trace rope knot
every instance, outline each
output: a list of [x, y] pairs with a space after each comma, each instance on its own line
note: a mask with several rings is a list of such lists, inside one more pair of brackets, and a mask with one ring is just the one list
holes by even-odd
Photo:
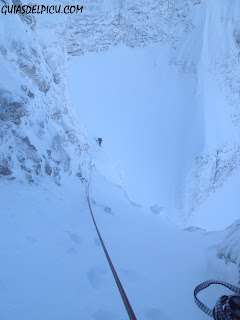
[[214, 319], [219, 320], [225, 319], [238, 320], [240, 319], [240, 296], [233, 295], [231, 296], [227, 296], [223, 295], [225, 296], [220, 297], [216, 304], [215, 308], [213, 309], [213, 313]]
[[[198, 307], [204, 312], [215, 319], [216, 320], [240, 320], [240, 288], [237, 287], [230, 284], [226, 282], [213, 280], [210, 280], [203, 283], [196, 287], [194, 291], [194, 295], [195, 301]], [[206, 306], [197, 298], [197, 294], [201, 291], [205, 289], [212, 284], [217, 284], [222, 285], [226, 287], [236, 293], [236, 295], [227, 296], [227, 295], [222, 296], [219, 298], [213, 311]]]

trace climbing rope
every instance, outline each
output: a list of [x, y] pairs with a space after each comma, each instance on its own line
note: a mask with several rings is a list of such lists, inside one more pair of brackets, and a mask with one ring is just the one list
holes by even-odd
[[97, 225], [95, 220], [91, 206], [89, 194], [89, 190], [91, 182], [91, 175], [86, 190], [87, 199], [89, 208], [92, 218], [94, 225], [96, 230], [103, 249], [109, 265], [111, 269], [112, 273], [116, 283], [127, 312], [130, 320], [137, 320], [133, 310], [122, 285], [115, 269], [109, 255], [104, 243]]
[[[209, 280], [197, 286], [194, 291], [194, 298], [197, 305], [201, 310], [216, 320], [240, 320], [240, 288], [223, 281], [211, 280]], [[216, 284], [224, 286], [236, 293], [236, 295], [226, 296], [228, 295], [221, 296], [218, 300], [214, 309], [212, 310], [206, 306], [197, 298], [197, 294], [201, 291], [213, 284]]]

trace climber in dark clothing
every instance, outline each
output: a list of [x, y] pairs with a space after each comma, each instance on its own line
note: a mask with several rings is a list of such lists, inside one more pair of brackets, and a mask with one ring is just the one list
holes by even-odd
[[102, 139], [103, 140], [100, 136], [97, 140], [98, 143], [101, 148], [102, 143]]

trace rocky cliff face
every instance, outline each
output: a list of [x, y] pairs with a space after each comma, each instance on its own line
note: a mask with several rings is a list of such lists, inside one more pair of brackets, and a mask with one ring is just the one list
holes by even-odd
[[[51, 176], [59, 185], [63, 174], [81, 176], [81, 155], [88, 150], [86, 139], [80, 129], [67, 94], [65, 81], [67, 69], [67, 60], [70, 56], [106, 50], [110, 47], [122, 43], [131, 47], [144, 46], [157, 42], [171, 47], [171, 53], [168, 63], [176, 66], [180, 72], [192, 74], [196, 82], [196, 93], [198, 105], [193, 107], [202, 110], [204, 121], [202, 132], [205, 142], [199, 149], [191, 168], [186, 174], [186, 182], [181, 195], [181, 207], [187, 217], [192, 215], [209, 196], [221, 187], [224, 183], [239, 167], [240, 150], [238, 141], [239, 121], [239, 29], [239, 5], [237, 1], [229, 2], [222, 0], [216, 5], [216, 1], [184, 0], [143, 0], [139, 1], [123, 0], [107, 1], [91, 0], [83, 2], [84, 10], [82, 14], [54, 18], [33, 16], [21, 17], [14, 15], [1, 16], [0, 57], [1, 78], [0, 91], [0, 130], [1, 142], [0, 165], [0, 177], [10, 179], [27, 180], [32, 183], [37, 182], [45, 175]], [[221, 95], [212, 93], [208, 78], [216, 84]]]
[[[1, 142], [0, 165], [0, 177], [9, 179], [26, 180], [31, 183], [38, 183], [42, 176], [50, 176], [57, 184], [61, 184], [61, 178], [63, 174], [82, 176], [81, 169], [81, 154], [89, 149], [85, 138], [80, 129], [68, 98], [65, 82], [68, 56], [75, 55], [81, 55], [87, 52], [107, 50], [111, 46], [123, 43], [130, 47], [143, 46], [156, 42], [167, 43], [174, 47], [182, 38], [194, 28], [188, 16], [192, 7], [199, 1], [172, 1], [116, 1], [110, 2], [94, 0], [84, 2], [84, 14], [59, 17], [54, 16], [44, 18], [37, 15], [27, 16], [10, 15], [2, 16], [1, 22], [0, 59], [1, 74], [0, 97], [0, 130]], [[11, 5], [13, 1], [6, 2]]]
[[[181, 201], [181, 205], [186, 217], [196, 214], [206, 199], [222, 187], [226, 181], [238, 171], [240, 162], [239, 127], [239, 89], [239, 72], [240, 68], [239, 57], [240, 53], [239, 48], [239, 32], [240, 28], [239, 19], [239, 3], [233, 0], [230, 5], [227, 1], [221, 1], [218, 3], [212, 1], [203, 1], [199, 4], [198, 9], [192, 16], [192, 21], [195, 26], [194, 30], [187, 38], [184, 45], [190, 45], [189, 50], [192, 50], [193, 56], [188, 58], [195, 62], [196, 67], [195, 71], [196, 79], [196, 92], [197, 102], [195, 107], [201, 109], [203, 121], [202, 129], [203, 143], [196, 156], [191, 168], [186, 176], [186, 181]], [[198, 43], [194, 43], [194, 39], [198, 39]], [[196, 145], [196, 140], [191, 142]]]
[[[169, 58], [169, 64], [175, 65], [181, 73], [193, 75], [196, 82], [197, 105], [192, 107], [200, 110], [204, 118], [202, 132], [204, 142], [196, 154], [191, 167], [187, 172], [180, 203], [181, 208], [187, 218], [197, 212], [206, 199], [222, 187], [227, 180], [239, 169], [240, 161], [239, 128], [240, 124], [240, 84], [239, 80], [240, 62], [240, 6], [238, 1], [197, 0], [143, 0], [135, 1], [127, 0], [103, 1], [85, 1], [83, 14], [75, 16], [48, 18], [44, 19], [36, 16], [21, 17], [17, 15], [1, 15], [0, 23], [0, 179], [24, 181], [34, 184], [41, 182], [42, 177], [48, 177], [60, 185], [64, 175], [70, 175], [83, 180], [82, 166], [89, 153], [87, 140], [76, 119], [66, 88], [67, 59], [74, 55], [82, 55], [88, 52], [104, 51], [121, 43], [131, 47], [145, 46], [157, 42], [170, 46], [172, 54]], [[225, 240], [219, 245], [218, 256], [239, 265], [239, 222], [235, 222], [229, 229]], [[7, 1], [11, 6], [12, 0]]]
[[[202, 126], [201, 133], [203, 142], [196, 153], [191, 166], [185, 172], [185, 181], [180, 196], [180, 207], [183, 211], [186, 219], [196, 213], [204, 201], [221, 187], [236, 171], [239, 167], [240, 162], [239, 129], [239, 46], [239, 5], [236, 0], [230, 4], [224, 0], [217, 3], [213, 0], [208, 1], [192, 0], [178, 1], [174, 0], [164, 1], [138, 1], [124, 0], [111, 2], [103, 1], [90, 1], [86, 3], [84, 16], [75, 16], [68, 23], [68, 30], [66, 36], [67, 47], [69, 55], [82, 55], [88, 52], [104, 51], [120, 43], [133, 47], [145, 46], [157, 42], [170, 47], [169, 64], [175, 66], [181, 73], [191, 75], [196, 83], [196, 104], [193, 108], [196, 115], [200, 113], [203, 119], [201, 123], [196, 120], [196, 126]], [[196, 140], [190, 142], [196, 145]]]
[[0, 94], [0, 135], [1, 139], [0, 166], [0, 177], [10, 180], [16, 179], [33, 183], [38, 183], [42, 176], [49, 176], [59, 185], [63, 174], [82, 176], [80, 163], [81, 154], [87, 151], [88, 147], [85, 138], [80, 129], [68, 98], [65, 82], [67, 67], [67, 52], [65, 42], [61, 40], [61, 36], [65, 29], [64, 23], [60, 28], [57, 22], [50, 19], [48, 24], [42, 23], [33, 16], [2, 15], [0, 23], [0, 67], [1, 71]]
[[193, 0], [188, 0], [178, 1], [172, 0], [166, 1], [164, 0], [142, 1], [120, 0], [108, 1], [86, 1], [84, 16], [76, 16], [69, 20], [67, 37], [68, 41], [68, 51], [70, 55], [81, 55], [87, 52], [105, 51], [110, 47], [122, 43], [130, 47], [134, 47], [145, 46], [156, 42], [164, 44], [169, 44], [174, 47], [187, 34], [194, 28], [190, 16], [192, 8], [200, 2]]

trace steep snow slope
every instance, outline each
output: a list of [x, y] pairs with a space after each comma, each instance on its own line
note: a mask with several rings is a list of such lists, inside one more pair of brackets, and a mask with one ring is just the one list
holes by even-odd
[[[207, 233], [193, 228], [183, 231], [166, 222], [164, 204], [172, 220], [180, 220], [177, 206], [180, 202], [184, 224], [202, 226], [207, 229], [222, 229], [239, 217], [237, 199], [239, 156], [239, 79], [239, 5], [237, 1], [190, 0], [150, 1], [86, 1], [86, 14], [80, 17], [30, 18], [4, 15], [0, 22], [0, 71], [0, 121], [1, 151], [0, 156], [1, 198], [0, 231], [1, 261], [0, 290], [5, 300], [0, 309], [1, 318], [13, 320], [19, 317], [26, 319], [126, 319], [126, 315], [95, 233], [86, 204], [84, 184], [76, 181], [76, 176], [84, 183], [88, 178], [87, 171], [88, 161], [92, 159], [102, 175], [95, 173], [91, 190], [94, 210], [108, 248], [139, 319], [177, 319], [175, 317], [205, 319], [193, 303], [192, 294], [195, 285], [207, 278], [220, 278], [236, 283], [239, 260], [239, 222], [235, 223], [223, 232]], [[66, 88], [67, 58], [79, 55], [70, 62], [69, 81], [74, 103], [80, 117], [96, 138], [104, 133], [105, 154], [92, 138], [87, 141], [72, 109]], [[128, 196], [121, 188], [106, 181], [103, 176], [113, 182], [125, 184], [131, 193], [148, 205], [160, 204], [149, 209], [129, 201]], [[110, 151], [111, 157], [126, 164], [126, 178], [124, 182], [122, 173], [118, 176], [119, 165], [113, 166], [107, 155]], [[221, 292], [212, 291], [205, 299], [212, 306]], [[144, 111], [151, 95], [149, 113]], [[122, 127], [117, 127], [116, 116], [122, 121]], [[32, 186], [5, 179], [29, 182]], [[137, 131], [130, 135], [132, 122]], [[91, 120], [86, 114], [86, 107], [90, 108]], [[129, 178], [132, 171], [138, 184]], [[78, 83], [71, 83], [71, 78], [77, 79]], [[120, 129], [126, 131], [124, 139]], [[224, 260], [235, 263], [225, 265]], [[174, 300], [177, 309], [171, 308]], [[231, 211], [231, 215], [226, 216], [226, 211]], [[115, 136], [109, 138], [114, 129]], [[141, 183], [146, 189], [139, 188]]]
[[[80, 55], [87, 52], [105, 51], [117, 43], [123, 43], [130, 47], [143, 46], [158, 42], [165, 46], [158, 45], [153, 49], [130, 50], [118, 47], [100, 55], [87, 55], [71, 62], [69, 79], [77, 79], [77, 83], [71, 82], [70, 86], [76, 107], [86, 125], [95, 135], [104, 137], [105, 148], [126, 168], [125, 181], [128, 189], [136, 198], [166, 206], [171, 217], [176, 213], [174, 219], [189, 226], [194, 225], [213, 230], [224, 228], [239, 218], [239, 203], [237, 191], [239, 187], [239, 115], [239, 1], [213, 1], [196, 1], [170, 2], [166, 5], [145, 1], [131, 3], [126, 1], [111, 14], [101, 13], [101, 18], [96, 19], [97, 11], [85, 17], [86, 21], [76, 22], [77, 32], [71, 30], [74, 41], [69, 42], [69, 52], [73, 55]], [[168, 102], [168, 106], [185, 104], [179, 119], [186, 121], [184, 128], [173, 122], [171, 107], [164, 114], [160, 107], [155, 117], [153, 105], [144, 99], [145, 94], [159, 105]], [[230, 252], [237, 252], [238, 237], [232, 237], [230, 232], [224, 243], [223, 251], [218, 257], [224, 257], [233, 262], [239, 261]], [[158, 128], [158, 138], [162, 128], [166, 128], [162, 134], [166, 139], [166, 144], [161, 141], [151, 144], [157, 117], [165, 123]], [[181, 75], [181, 87], [175, 85], [175, 81], [179, 80], [171, 66], [175, 66]], [[159, 167], [147, 166], [151, 157], [156, 160]], [[170, 84], [173, 84], [174, 100], [169, 94]], [[184, 88], [183, 101], [178, 93], [179, 88]], [[152, 123], [150, 132], [141, 129], [148, 127], [147, 123]], [[178, 205], [182, 211], [183, 222], [179, 217]], [[141, 112], [147, 104], [150, 113]], [[181, 151], [176, 158], [176, 144]], [[95, 18], [93, 26], [89, 27], [90, 20]], [[91, 87], [98, 88], [93, 96]], [[121, 120], [119, 127], [115, 123], [117, 118]], [[140, 178], [141, 184], [136, 183], [136, 176]], [[81, 93], [75, 89], [79, 86], [83, 89]], [[151, 37], [155, 30], [158, 37]], [[136, 130], [132, 132], [131, 127], [133, 123]], [[154, 76], [154, 71], [159, 71], [158, 76]], [[167, 83], [169, 87], [163, 94]], [[151, 189], [151, 195], [145, 191]], [[170, 50], [165, 54], [167, 46]], [[187, 85], [187, 81], [191, 82], [191, 86]], [[84, 25], [88, 20], [87, 29]], [[148, 23], [150, 17], [151, 27]]]
[[[104, 53], [93, 53], [71, 59], [69, 66], [68, 83], [70, 92], [82, 123], [94, 136], [103, 138], [103, 148], [113, 159], [113, 163], [124, 168], [125, 176], [125, 186], [131, 196], [139, 201], [148, 205], [158, 203], [171, 211], [173, 206], [172, 201], [177, 192], [176, 188], [184, 176], [183, 168], [185, 163], [196, 156], [197, 145], [201, 143], [198, 132], [192, 131], [192, 124], [195, 116], [191, 108], [195, 103], [193, 78], [180, 75], [176, 69], [169, 65], [169, 51], [164, 49], [161, 45], [152, 45], [144, 48], [128, 48], [124, 46], [118, 46]], [[190, 144], [186, 145], [186, 139], [191, 131], [192, 139], [199, 140], [194, 147]], [[107, 167], [103, 172], [106, 176]], [[93, 156], [98, 158], [98, 153]]]
[[[101, 3], [97, 1], [93, 1], [90, 8], [86, 7], [86, 13], [80, 20], [77, 16], [75, 20], [69, 24], [68, 49], [70, 55], [80, 55], [79, 58], [71, 59], [69, 77], [69, 87], [74, 104], [83, 123], [94, 135], [103, 137], [103, 145], [107, 153], [111, 155], [115, 162], [117, 168], [123, 167], [125, 172], [125, 186], [132, 197], [149, 205], [156, 203], [166, 207], [168, 211], [176, 211], [176, 199], [183, 184], [183, 178], [197, 155], [197, 151], [201, 150], [202, 142], [198, 137], [201, 133], [203, 125], [200, 111], [193, 108], [196, 103], [194, 95], [196, 85], [195, 74], [190, 74], [196, 69], [193, 62], [186, 63], [186, 57], [177, 57], [175, 51], [178, 46], [182, 45], [184, 38], [191, 32], [194, 27], [190, 18], [191, 11], [197, 2], [187, 1], [127, 1], [115, 2], [111, 5], [107, 2]], [[192, 142], [194, 138], [198, 141], [193, 148]], [[98, 51], [105, 51], [99, 55]], [[182, 73], [178, 73], [179, 68]]]
[[[139, 80], [144, 77], [144, 72], [152, 79], [151, 88], [159, 82], [159, 91], [165, 80], [173, 81], [173, 76], [166, 80], [163, 75], [173, 72], [166, 64], [174, 65], [186, 78], [176, 77], [174, 81], [181, 82], [184, 93], [181, 97], [176, 93], [182, 89], [173, 83], [174, 94], [181, 104], [186, 106], [180, 119], [189, 119], [185, 129], [181, 129], [183, 151], [177, 166], [178, 174], [172, 171], [175, 155], [162, 148], [161, 142], [155, 141], [159, 146], [155, 151], [156, 162], [162, 150], [169, 154], [169, 160], [173, 161], [166, 176], [163, 162], [159, 162], [159, 177], [153, 178], [154, 171], [142, 170], [146, 182], [149, 178], [154, 190], [160, 189], [149, 202], [164, 202], [170, 212], [175, 205], [179, 194], [183, 214], [188, 219], [212, 193], [219, 189], [239, 165], [238, 85], [239, 29], [238, 2], [216, 1], [116, 1], [95, 1], [85, 2], [86, 14], [69, 19], [57, 16], [50, 19], [42, 17], [21, 18], [17, 16], [3, 16], [1, 20], [1, 127], [2, 147], [0, 176], [10, 179], [26, 179], [31, 183], [41, 181], [41, 176], [48, 173], [59, 185], [63, 174], [82, 176], [77, 157], [88, 148], [86, 141], [77, 124], [65, 88], [67, 50], [70, 55], [79, 55], [89, 52], [105, 51], [112, 46], [123, 43], [132, 48], [145, 46], [159, 42], [171, 51], [165, 56], [159, 46], [159, 56], [151, 57], [156, 67], [156, 72], [151, 67], [138, 73], [139, 82], [135, 91], [125, 93], [138, 95], [138, 100], [132, 102], [136, 105], [146, 105], [144, 98], [153, 93], [139, 88], [147, 85]], [[159, 180], [178, 186], [172, 192], [174, 200], [172, 204], [161, 198], [163, 187], [158, 184]], [[153, 96], [160, 105], [164, 105], [170, 95], [170, 86], [166, 90], [166, 98], [162, 92]], [[179, 127], [168, 118], [164, 127], [173, 126], [173, 135], [180, 135]], [[104, 105], [96, 107], [97, 101], [93, 100], [94, 108], [107, 108], [107, 102], [103, 101]], [[146, 145], [149, 139], [138, 131], [139, 135]], [[170, 177], [170, 170], [175, 177], [181, 176], [178, 183]], [[182, 179], [190, 171], [184, 189]], [[145, 192], [143, 188], [139, 197], [143, 198]], [[174, 106], [175, 102], [170, 100], [169, 105]], [[165, 121], [160, 112], [157, 116]], [[160, 122], [159, 127], [163, 130], [164, 126]], [[139, 175], [141, 163], [138, 172], [133, 175]], [[132, 77], [131, 84], [136, 80]], [[139, 59], [139, 65], [144, 63]], [[172, 187], [166, 186], [167, 191]]]
[[[165, 206], [172, 216], [176, 215], [178, 220], [180, 208], [184, 223], [201, 225], [204, 220], [204, 227], [219, 229], [225, 227], [239, 217], [237, 210], [233, 210], [229, 218], [223, 219], [226, 215], [221, 204], [231, 198], [234, 203], [233, 207], [238, 208], [237, 184], [232, 184], [221, 203], [214, 208], [214, 195], [239, 167], [238, 85], [238, 59], [239, 54], [238, 35], [239, 26], [238, 21], [239, 4], [236, 0], [230, 4], [225, 0], [218, 2], [214, 1], [176, 1], [167, 3], [143, 1], [123, 1], [120, 9], [116, 4], [114, 11], [100, 5], [75, 22], [70, 29], [71, 36], [68, 42], [69, 54], [81, 56], [70, 62], [69, 87], [72, 94], [74, 103], [83, 122], [97, 136], [103, 136], [104, 140], [105, 150], [125, 168], [126, 185], [131, 195], [149, 204], [158, 203]], [[121, 46], [113, 47], [120, 42], [134, 49], [128, 49]], [[95, 52], [107, 50], [106, 53], [96, 54]], [[151, 194], [145, 192], [151, 188]], [[149, 162], [156, 164], [148, 166]], [[151, 36], [156, 33], [158, 37]], [[137, 178], [141, 179], [140, 185]], [[201, 207], [206, 200], [206, 205]]]
[[[31, 183], [41, 181], [41, 175], [47, 174], [53, 177], [56, 183], [60, 183], [62, 174], [82, 176], [80, 162], [76, 157], [87, 151], [88, 146], [77, 124], [65, 89], [66, 65], [66, 46], [69, 55], [81, 55], [88, 52], [105, 51], [116, 44], [123, 43], [132, 48], [146, 46], [155, 43], [161, 43], [164, 47], [156, 46], [155, 53], [146, 53], [153, 65], [141, 69], [145, 61], [143, 56], [135, 61], [135, 67], [138, 71], [132, 67], [131, 74], [138, 72], [138, 80], [134, 87], [135, 77], [130, 78], [132, 92], [121, 93], [122, 101], [127, 109], [127, 104], [123, 98], [133, 94], [139, 98], [131, 104], [140, 109], [149, 102], [145, 99], [150, 95], [157, 105], [152, 110], [153, 117], [148, 118], [150, 124], [155, 119], [153, 128], [157, 128], [157, 116], [160, 120], [158, 136], [179, 136], [180, 144], [173, 139], [169, 144], [170, 149], [174, 151], [174, 144], [181, 145], [182, 152], [181, 156], [170, 152], [162, 146], [163, 140], [155, 142], [158, 147], [141, 152], [141, 145], [135, 152], [143, 161], [139, 163], [137, 173], [131, 170], [132, 174], [143, 177], [143, 185], [151, 185], [154, 192], [152, 199], [144, 199], [145, 189], [139, 189], [138, 196], [148, 202], [161, 202], [172, 212], [180, 195], [183, 214], [187, 218], [197, 211], [202, 202], [223, 184], [239, 165], [238, 87], [237, 67], [239, 50], [238, 1], [229, 2], [223, 0], [216, 6], [216, 1], [186, 1], [113, 1], [96, 1], [86, 2], [85, 15], [68, 18], [62, 17], [21, 19], [16, 16], [3, 16], [1, 23], [2, 36], [1, 49], [1, 102], [1, 130], [2, 134], [1, 175], [10, 179], [26, 179]], [[143, 154], [150, 153], [159, 165], [151, 170], [145, 168], [141, 169], [144, 159]], [[131, 146], [139, 138], [148, 146], [149, 136], [136, 129]], [[106, 102], [106, 94], [101, 106], [97, 105], [97, 97], [89, 103], [95, 108], [108, 108], [111, 98]], [[81, 112], [86, 107], [87, 85], [82, 82], [86, 93], [81, 92], [82, 106], [78, 102]], [[162, 112], [155, 115], [158, 104], [170, 109], [166, 119]], [[161, 154], [166, 153], [166, 159], [171, 162], [170, 169], [165, 170], [167, 163], [159, 159]], [[126, 144], [118, 132], [118, 140], [112, 148]], [[178, 75], [173, 76], [173, 68], [169, 68], [168, 64], [175, 66], [182, 76]], [[176, 99], [179, 103], [179, 113], [173, 112]], [[190, 170], [185, 188], [183, 188], [183, 179]], [[120, 81], [119, 70], [115, 69], [116, 80]], [[145, 81], [145, 75], [153, 80], [150, 85]], [[129, 181], [129, 188], [133, 194], [136, 186], [131, 186]], [[112, 55], [112, 63], [116, 64], [117, 56]], [[101, 78], [101, 84], [108, 86], [109, 76], [105, 83]], [[136, 167], [136, 161], [132, 161], [131, 169]], [[173, 169], [175, 156], [179, 160]], [[119, 147], [116, 157], [123, 153]], [[133, 65], [130, 53], [128, 63]], [[99, 86], [102, 93], [108, 92]], [[14, 32], [7, 26], [12, 24]], [[126, 168], [128, 180], [130, 170]], [[5, 70], [13, 70], [8, 75]], [[128, 65], [121, 69], [127, 71]], [[139, 117], [147, 115], [140, 112]], [[181, 121], [172, 122], [180, 117]], [[163, 196], [165, 190], [169, 196]], [[122, 77], [129, 77], [122, 72]], [[10, 77], [15, 72], [14, 80]], [[167, 88], [163, 84], [170, 84]], [[182, 89], [182, 96], [178, 95]], [[154, 176], [157, 170], [159, 175]]]
[[[4, 183], [1, 188], [0, 244], [1, 260], [0, 290], [2, 298], [0, 313], [1, 319], [12, 320], [17, 318], [24, 319], [57, 319], [62, 320], [73, 319], [94, 320], [127, 319], [126, 313], [95, 231], [87, 205], [84, 186], [79, 182], [73, 183], [68, 177], [61, 189], [46, 181], [48, 188], [24, 187], [16, 183]], [[106, 181], [95, 171], [90, 190], [93, 211], [109, 252], [135, 311], [138, 319], [174, 319], [178, 318], [207, 319], [194, 305], [192, 293], [195, 285], [207, 278], [218, 278], [236, 282], [236, 265], [227, 265], [216, 257], [216, 245], [223, 236], [222, 234], [208, 234], [203, 231], [183, 231], [164, 221], [160, 215], [152, 214], [149, 209], [131, 205], [122, 189]], [[216, 289], [201, 296], [211, 307], [223, 291]], [[14, 202], [11, 200], [14, 191]]]

